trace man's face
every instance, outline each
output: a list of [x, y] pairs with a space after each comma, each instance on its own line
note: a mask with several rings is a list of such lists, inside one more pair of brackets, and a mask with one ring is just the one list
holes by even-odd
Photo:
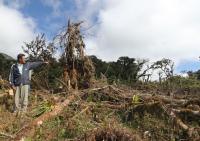
[[20, 65], [21, 64], [25, 64], [26, 63], [25, 58], [25, 56], [22, 56], [19, 60]]

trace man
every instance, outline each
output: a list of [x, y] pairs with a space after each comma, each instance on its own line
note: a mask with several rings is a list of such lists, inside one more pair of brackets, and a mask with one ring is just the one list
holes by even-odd
[[18, 54], [17, 59], [17, 63], [12, 65], [10, 72], [9, 81], [12, 87], [15, 91], [15, 112], [21, 112], [19, 111], [26, 112], [28, 103], [28, 99], [30, 80], [29, 76], [30, 72], [30, 70], [34, 69], [39, 66], [43, 64], [48, 64], [48, 62], [28, 62], [26, 63], [25, 59], [25, 55], [23, 54]]

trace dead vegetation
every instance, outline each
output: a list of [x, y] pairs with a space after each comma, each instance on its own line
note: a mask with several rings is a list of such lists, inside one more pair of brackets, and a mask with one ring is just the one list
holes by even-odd
[[118, 141], [142, 141], [142, 140], [138, 135], [131, 133], [133, 132], [129, 132], [124, 128], [116, 127], [112, 128], [110, 127], [106, 127], [108, 128], [94, 129], [85, 134], [82, 138], [78, 139], [78, 140], [82, 141], [80, 140], [91, 141], [104, 141], [102, 140], [107, 141], [111, 140]]
[[[176, 96], [175, 98], [170, 97], [170, 96], [156, 95], [149, 94], [134, 90], [121, 88], [109, 85], [99, 88], [92, 88], [85, 90], [81, 90], [77, 91], [67, 98], [63, 95], [53, 95], [46, 93], [36, 92], [31, 97], [32, 101], [25, 119], [19, 119], [19, 117], [15, 117], [4, 108], [1, 105], [2, 109], [1, 112], [6, 115], [11, 122], [2, 124], [1, 120], [1, 128], [3, 139], [14, 140], [26, 139], [30, 138], [34, 140], [42, 140], [46, 138], [49, 140], [57, 139], [61, 140], [65, 139], [70, 140], [86, 140], [90, 141], [109, 140], [167, 140], [199, 140], [200, 131], [199, 128], [200, 123], [199, 120], [199, 100], [192, 100], [187, 98], [187, 95], [185, 98]], [[33, 116], [36, 107], [39, 109], [44, 99], [52, 104], [47, 106], [46, 110], [37, 116]], [[16, 120], [22, 120], [16, 125]], [[12, 129], [13, 125], [17, 127], [17, 129]]]
[[63, 62], [63, 80], [66, 85], [64, 85], [64, 86], [67, 92], [71, 89], [69, 88], [78, 89], [79, 86], [80, 88], [80, 82], [84, 87], [88, 88], [89, 87], [94, 76], [94, 67], [91, 61], [88, 56], [85, 55], [85, 45], [83, 40], [83, 36], [81, 34], [80, 27], [82, 23], [83, 22], [75, 23], [71, 23], [69, 19], [68, 24], [67, 29], [66, 29], [56, 36], [54, 40], [58, 42], [59, 42], [59, 46], [64, 49], [63, 58], [62, 56]]

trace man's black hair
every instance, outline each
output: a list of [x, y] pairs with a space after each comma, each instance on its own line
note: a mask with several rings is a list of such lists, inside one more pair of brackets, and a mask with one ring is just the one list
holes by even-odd
[[17, 57], [17, 61], [18, 61], [24, 56], [26, 55], [24, 54], [18, 54]]

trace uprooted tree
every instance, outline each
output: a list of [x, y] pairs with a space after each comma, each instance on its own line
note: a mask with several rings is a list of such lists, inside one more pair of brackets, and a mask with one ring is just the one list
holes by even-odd
[[71, 23], [69, 19], [67, 28], [58, 35], [55, 38], [55, 42], [56, 40], [59, 42], [59, 46], [64, 50], [62, 57], [63, 65], [63, 76], [64, 86], [67, 91], [72, 87], [72, 88], [76, 89], [81, 86], [81, 85], [85, 87], [89, 87], [92, 81], [94, 74], [95, 70], [93, 65], [92, 62], [89, 57], [85, 55], [85, 50], [84, 52], [85, 47], [84, 40], [83, 42], [83, 37], [80, 30], [80, 26], [83, 22], [75, 23]]

